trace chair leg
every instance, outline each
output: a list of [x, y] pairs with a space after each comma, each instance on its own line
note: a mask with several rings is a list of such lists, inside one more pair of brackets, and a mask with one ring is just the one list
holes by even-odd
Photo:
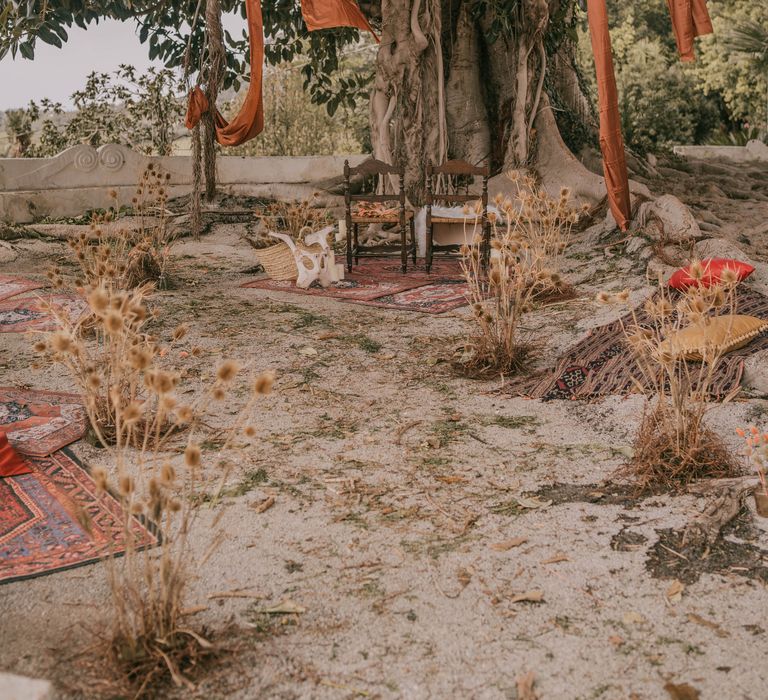
[[359, 224], [354, 222], [353, 226], [354, 242], [354, 249], [355, 265], [359, 265]]
[[426, 230], [426, 247], [425, 258], [426, 270], [428, 274], [430, 273], [432, 264], [433, 254], [433, 224], [430, 222]]
[[412, 257], [414, 265], [415, 266], [417, 262], [417, 245], [415, 233], [415, 226], [414, 219], [411, 217], [410, 224], [411, 243], [412, 249]]
[[405, 221], [401, 221], [400, 231], [401, 233], [401, 271], [405, 274], [407, 271], [407, 261], [408, 257], [407, 242], [406, 225]]
[[352, 229], [353, 225], [348, 220], [346, 227], [346, 256], [347, 272], [351, 272], [353, 265], [352, 240]]

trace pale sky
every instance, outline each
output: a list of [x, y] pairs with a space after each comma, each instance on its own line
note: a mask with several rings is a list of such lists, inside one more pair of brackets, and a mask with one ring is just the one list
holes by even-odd
[[[90, 25], [86, 31], [76, 27], [68, 29], [69, 39], [62, 49], [38, 41], [33, 62], [17, 56], [15, 61], [8, 54], [0, 63], [0, 110], [25, 106], [31, 100], [39, 100], [45, 96], [63, 104], [65, 108], [71, 107], [70, 94], [84, 86], [87, 75], [92, 71], [109, 72], [116, 70], [121, 63], [132, 64], [141, 73], [153, 63], [148, 60], [148, 46], [140, 44], [134, 24], [114, 21], [103, 21], [96, 25]], [[246, 21], [231, 15], [225, 18], [225, 26], [237, 37]]]

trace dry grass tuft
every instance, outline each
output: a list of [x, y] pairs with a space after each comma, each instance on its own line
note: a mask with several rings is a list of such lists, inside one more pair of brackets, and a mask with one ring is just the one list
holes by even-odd
[[[625, 330], [628, 343], [633, 350], [640, 373], [636, 388], [647, 396], [650, 408], [645, 414], [634, 444], [634, 456], [621, 473], [635, 478], [641, 493], [678, 487], [696, 479], [732, 476], [738, 471], [730, 454], [721, 441], [705, 424], [705, 417], [711, 406], [709, 399], [717, 370], [723, 358], [722, 350], [713, 346], [706, 350], [701, 361], [688, 360], [669, 340], [673, 334], [693, 324], [705, 329], [714, 316], [735, 312], [735, 281], [729, 285], [689, 289], [686, 293], [675, 294], [659, 279], [659, 292], [645, 303], [644, 310], [649, 321], [639, 322], [636, 312]], [[602, 302], [611, 300], [612, 296], [602, 292], [597, 299]], [[626, 290], [615, 297], [624, 302], [629, 296]], [[736, 392], [723, 398], [724, 402], [732, 400]]]
[[[287, 233], [296, 241], [303, 241], [304, 236], [327, 226], [333, 222], [333, 216], [328, 209], [318, 205], [319, 194], [315, 193], [308, 199], [297, 202], [291, 202], [277, 201], [269, 204], [259, 216], [266, 224], [268, 230]], [[274, 245], [274, 239], [267, 237], [266, 242]]]
[[94, 215], [91, 224], [92, 234], [90, 238], [84, 234], [69, 243], [81, 270], [75, 286], [87, 288], [131, 289], [151, 281], [162, 288], [167, 282], [167, 271], [171, 248], [175, 235], [171, 230], [169, 213], [167, 209], [169, 175], [150, 165], [138, 183], [131, 207], [136, 220], [135, 228], [118, 227], [117, 223], [120, 210], [117, 192], [109, 192], [114, 204], [103, 214]]
[[[257, 402], [272, 389], [274, 378], [270, 372], [247, 378], [240, 363], [227, 359], [209, 373], [212, 377], [191, 402], [179, 389], [180, 372], [160, 363], [160, 357], [169, 357], [167, 350], [187, 336], [186, 326], [178, 326], [165, 346], [144, 332], [144, 323], [151, 317], [145, 304], [145, 287], [129, 291], [114, 291], [99, 287], [90, 292], [88, 301], [95, 318], [95, 339], [84, 340], [65, 317], [59, 318], [60, 328], [36, 344], [36, 350], [68, 369], [87, 399], [86, 406], [96, 437], [106, 451], [105, 462], [110, 468], [96, 467], [91, 471], [99, 493], [111, 492], [122, 504], [125, 551], [122, 557], [107, 556], [110, 597], [96, 646], [99, 656], [108, 662], [104, 674], [120, 687], [117, 696], [155, 696], [165, 683], [193, 689], [186, 672], [218, 651], [203, 631], [192, 629], [184, 616], [189, 578], [202, 567], [223, 535], [215, 518], [205, 524], [214, 531], [213, 545], [197, 560], [188, 540], [201, 513], [202, 493], [209, 494], [206, 510], [216, 506], [234, 465], [243, 462], [242, 450], [250, 446]], [[241, 408], [226, 426], [215, 425], [217, 418], [208, 411], [220, 400]], [[149, 520], [161, 536], [159, 547], [144, 550], [143, 530], [137, 527], [136, 517]]]
[[680, 415], [687, 427], [679, 437], [676, 431], [670, 429], [673, 418], [662, 401], [657, 407], [645, 414], [634, 443], [634, 452], [632, 460], [623, 471], [634, 479], [641, 494], [678, 488], [698, 479], [717, 479], [735, 475], [737, 470], [730, 453], [716, 434], [701, 423], [703, 413], [696, 404]]
[[572, 228], [579, 216], [568, 208], [569, 192], [564, 189], [556, 200], [537, 187], [532, 178], [515, 179], [518, 189], [518, 202], [498, 196], [495, 203], [500, 213], [489, 214], [492, 232], [490, 253], [486, 262], [482, 250], [482, 241], [479, 231], [479, 210], [475, 209], [475, 223], [472, 243], [462, 247], [462, 269], [468, 284], [468, 294], [475, 323], [475, 331], [469, 339], [457, 364], [463, 372], [475, 376], [494, 375], [509, 375], [519, 372], [524, 366], [531, 345], [521, 335], [521, 319], [537, 301], [570, 298], [574, 290], [563, 278], [560, 272], [561, 257], [566, 248]]

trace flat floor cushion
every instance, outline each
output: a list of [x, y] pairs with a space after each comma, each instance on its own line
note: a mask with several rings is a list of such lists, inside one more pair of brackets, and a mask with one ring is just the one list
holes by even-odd
[[724, 354], [745, 346], [758, 335], [768, 329], [768, 321], [756, 317], [736, 314], [717, 316], [710, 319], [708, 323], [694, 324], [672, 334], [661, 344], [662, 351], [668, 352], [674, 356], [692, 360], [699, 360], [719, 354]]
[[748, 264], [734, 259], [708, 258], [700, 261], [703, 271], [703, 275], [700, 280], [693, 278], [690, 273], [690, 266], [677, 270], [671, 277], [668, 284], [672, 288], [684, 291], [690, 287], [703, 286], [707, 288], [720, 282], [723, 270], [729, 269], [736, 273], [737, 281], [741, 282], [754, 272], [755, 268]]

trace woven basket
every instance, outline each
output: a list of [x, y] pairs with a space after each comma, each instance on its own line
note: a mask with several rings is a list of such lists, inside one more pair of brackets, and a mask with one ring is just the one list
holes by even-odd
[[298, 272], [295, 259], [289, 247], [285, 243], [281, 242], [275, 245], [256, 250], [255, 254], [258, 261], [263, 267], [268, 277], [274, 280], [295, 280], [298, 276]]

